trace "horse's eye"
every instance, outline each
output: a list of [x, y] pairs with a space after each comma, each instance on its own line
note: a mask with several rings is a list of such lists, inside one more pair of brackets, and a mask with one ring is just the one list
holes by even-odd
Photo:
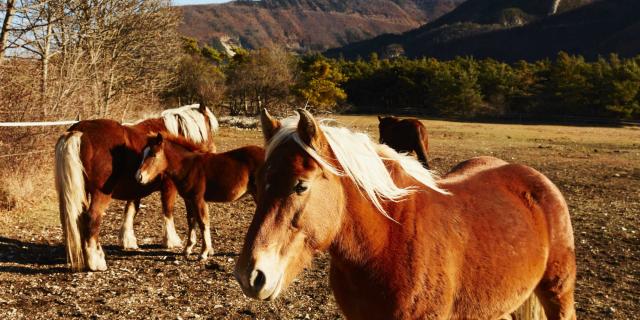
[[299, 195], [303, 193], [308, 190], [308, 183], [305, 181], [300, 180], [295, 186], [293, 191], [297, 193]]

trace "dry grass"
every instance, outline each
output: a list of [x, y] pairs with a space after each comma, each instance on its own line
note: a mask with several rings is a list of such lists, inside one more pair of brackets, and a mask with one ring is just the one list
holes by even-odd
[[[304, 274], [280, 300], [274, 303], [259, 303], [244, 298], [230, 273], [255, 206], [248, 199], [226, 205], [210, 204], [216, 254], [207, 265], [184, 261], [174, 253], [151, 246], [160, 242], [159, 203], [156, 196], [143, 200], [147, 207], [136, 226], [143, 249], [138, 253], [125, 253], [114, 248], [123, 203], [113, 203], [105, 218], [102, 240], [107, 249], [108, 272], [85, 275], [67, 275], [62, 268], [63, 254], [59, 246], [61, 235], [58, 224], [57, 206], [49, 167], [34, 175], [16, 175], [9, 177], [12, 192], [39, 195], [41, 200], [0, 214], [0, 318], [13, 316], [52, 318], [103, 316], [109, 318], [146, 318], [150, 313], [159, 318], [193, 317], [197, 314], [220, 318], [316, 319], [334, 319], [339, 316], [328, 288], [328, 257], [323, 255], [316, 259], [315, 267]], [[541, 171], [559, 186], [570, 206], [576, 240], [578, 267], [577, 301], [578, 319], [633, 319], [639, 311], [640, 269], [640, 180], [640, 129], [632, 127], [612, 128], [543, 125], [524, 125], [482, 124], [424, 120], [430, 132], [431, 162], [441, 174], [460, 161], [478, 155], [493, 155], [510, 161], [529, 165]], [[260, 131], [222, 128], [216, 141], [221, 151], [244, 145], [263, 143]], [[373, 116], [337, 116], [338, 122], [370, 133], [377, 139], [377, 119]], [[185, 231], [184, 208], [178, 207], [176, 214], [179, 232]]]

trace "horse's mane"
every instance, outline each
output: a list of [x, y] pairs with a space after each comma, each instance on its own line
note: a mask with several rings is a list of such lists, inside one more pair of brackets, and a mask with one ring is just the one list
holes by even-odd
[[[132, 124], [125, 123], [125, 125], [138, 125], [147, 122], [154, 124], [158, 120], [162, 120], [163, 124], [167, 131], [173, 135], [182, 135], [186, 137], [190, 140], [196, 143], [200, 143], [210, 140], [209, 131], [205, 117], [199, 110], [200, 104], [193, 104], [172, 109], [168, 109], [162, 112], [159, 118], [148, 118], [140, 120]], [[218, 121], [214, 114], [207, 108], [205, 108], [211, 132], [217, 131], [219, 127]]]
[[[196, 143], [183, 136], [177, 135], [163, 135], [163, 139], [165, 140], [165, 143], [168, 142], [176, 144], [186, 149], [191, 152], [208, 152], [207, 146], [200, 144]], [[154, 137], [156, 135], [151, 133], [150, 137]]]
[[[199, 110], [199, 104], [195, 104], [173, 109], [164, 110], [161, 115], [168, 131], [174, 135], [179, 135], [180, 133], [192, 141], [198, 143], [199, 143], [209, 140], [207, 127], [204, 116]], [[214, 132], [218, 129], [218, 123], [217, 119], [209, 109], [205, 108], [211, 130]]]
[[328, 141], [331, 148], [342, 168], [340, 169], [334, 167], [330, 164], [312, 148], [304, 143], [297, 133], [298, 116], [281, 120], [281, 127], [267, 144], [266, 149], [267, 159], [275, 148], [283, 142], [291, 139], [304, 149], [307, 153], [325, 168], [336, 174], [349, 176], [366, 195], [383, 215], [393, 220], [386, 212], [382, 205], [382, 201], [400, 201], [416, 190], [417, 186], [402, 188], [398, 187], [393, 180], [383, 160], [396, 162], [404, 172], [425, 186], [440, 193], [448, 194], [448, 192], [440, 188], [437, 184], [433, 173], [423, 167], [419, 161], [406, 155], [398, 153], [389, 147], [374, 143], [367, 134], [354, 132], [346, 128], [325, 125], [326, 121], [322, 121], [320, 127]]

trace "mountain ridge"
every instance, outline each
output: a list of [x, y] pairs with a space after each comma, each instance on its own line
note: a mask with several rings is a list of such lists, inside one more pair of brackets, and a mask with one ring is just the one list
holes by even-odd
[[263, 1], [235, 1], [223, 4], [194, 5], [181, 7], [183, 18], [180, 30], [184, 35], [195, 38], [200, 42], [212, 44], [224, 37], [233, 39], [244, 47], [252, 49], [277, 45], [296, 51], [320, 51], [373, 37], [385, 33], [399, 33], [415, 28], [455, 8], [462, 0], [348, 0], [344, 1], [332, 0], [265, 0]]
[[[382, 35], [372, 39], [354, 43], [325, 52], [328, 56], [335, 57], [342, 56], [346, 58], [366, 57], [374, 52], [387, 57], [402, 54], [411, 58], [422, 57], [434, 57], [440, 59], [451, 59], [457, 56], [473, 56], [477, 58], [493, 58], [505, 61], [514, 61], [522, 59], [529, 61], [555, 57], [560, 50], [573, 54], [580, 54], [590, 59], [611, 53], [619, 53], [625, 57], [640, 53], [640, 31], [640, 1], [628, 0], [603, 0], [599, 1], [581, 0], [564, 1], [559, 4], [557, 14], [550, 14], [545, 7], [552, 8], [555, 1], [549, 1], [540, 6], [523, 6], [523, 0], [469, 0], [435, 21], [398, 35]], [[519, 22], [509, 25], [508, 20], [500, 20], [505, 12], [524, 19]], [[481, 15], [477, 13], [497, 3], [502, 4], [489, 13]], [[493, 16], [493, 20], [487, 20], [487, 16]]]

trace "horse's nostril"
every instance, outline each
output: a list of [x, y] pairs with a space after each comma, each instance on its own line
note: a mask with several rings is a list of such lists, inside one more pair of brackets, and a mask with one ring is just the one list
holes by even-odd
[[264, 286], [266, 282], [266, 277], [264, 273], [260, 270], [254, 270], [251, 274], [250, 283], [249, 283], [255, 292], [259, 292]]

